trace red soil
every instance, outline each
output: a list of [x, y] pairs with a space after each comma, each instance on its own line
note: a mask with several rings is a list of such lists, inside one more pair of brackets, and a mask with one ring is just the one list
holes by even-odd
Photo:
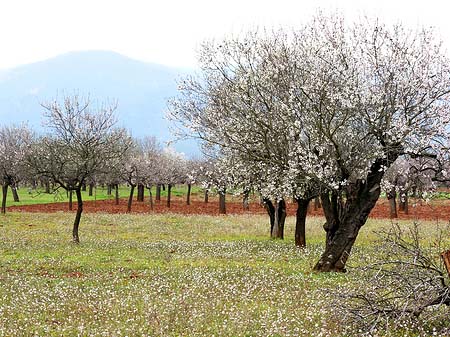
[[[162, 200], [158, 203], [154, 202], [154, 209], [151, 211], [148, 201], [144, 202], [133, 201], [132, 209], [132, 213], [154, 213], [158, 214], [163, 213], [195, 214], [218, 215], [218, 202], [215, 198], [206, 203], [200, 200], [191, 200], [191, 205], [186, 205], [185, 199], [180, 197], [173, 197], [170, 209], [166, 205], [166, 200]], [[398, 219], [417, 219], [438, 220], [450, 221], [450, 202], [446, 200], [433, 201], [431, 204], [411, 202], [408, 215], [403, 212], [398, 212]], [[91, 213], [99, 212], [108, 213], [126, 213], [127, 205], [127, 199], [120, 199], [119, 205], [115, 205], [115, 200], [89, 201], [84, 201], [84, 212]], [[68, 203], [51, 203], [47, 204], [20, 206], [12, 206], [8, 208], [9, 211], [28, 212], [49, 212], [68, 211]], [[231, 201], [227, 201], [226, 208], [228, 214], [266, 214], [265, 209], [256, 202], [250, 203], [250, 211], [244, 211], [241, 203], [235, 198]], [[389, 218], [389, 205], [386, 199], [380, 199], [376, 206], [371, 212], [370, 217], [375, 218]], [[288, 215], [295, 215], [296, 205], [292, 203], [287, 203]], [[309, 215], [317, 216], [323, 214], [321, 209], [314, 210], [312, 204], [309, 211]], [[72, 213], [76, 211], [76, 204], [74, 201]]]

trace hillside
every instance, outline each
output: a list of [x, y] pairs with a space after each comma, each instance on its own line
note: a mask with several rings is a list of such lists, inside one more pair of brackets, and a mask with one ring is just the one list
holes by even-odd
[[[139, 137], [147, 135], [152, 135], [163, 141], [170, 140], [169, 123], [164, 118], [167, 98], [176, 95], [176, 79], [190, 71], [134, 60], [114, 52], [102, 51], [83, 51], [68, 53], [43, 61], [0, 72], [0, 123], [5, 124], [26, 121], [36, 129], [41, 129], [41, 117], [42, 109], [40, 103], [64, 94], [71, 94], [77, 92], [82, 95], [88, 95], [101, 101], [108, 100], [118, 100], [118, 109], [119, 125], [127, 128], [135, 136]], [[192, 141], [175, 144], [175, 148], [179, 151], [189, 154], [197, 154], [196, 146]]]

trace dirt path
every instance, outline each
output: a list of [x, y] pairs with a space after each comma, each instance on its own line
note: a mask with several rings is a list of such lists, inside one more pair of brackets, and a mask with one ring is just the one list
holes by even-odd
[[[166, 208], [166, 200], [154, 204], [154, 209], [151, 211], [148, 201], [144, 202], [133, 201], [132, 213], [164, 213], [195, 214], [218, 215], [218, 201], [213, 199], [208, 204], [200, 200], [192, 200], [190, 205], [186, 205], [184, 198], [178, 197], [172, 197], [171, 208]], [[399, 213], [399, 219], [417, 219], [438, 220], [450, 221], [450, 201], [444, 200], [438, 200], [428, 204], [423, 203], [411, 204], [409, 208], [409, 214]], [[115, 205], [115, 200], [89, 201], [84, 202], [84, 211], [88, 213], [98, 212], [109, 213], [126, 213], [127, 201], [125, 198], [119, 200], [119, 205]], [[28, 212], [49, 212], [68, 211], [68, 203], [51, 203], [47, 204], [20, 206], [12, 206], [8, 208], [9, 211]], [[266, 214], [265, 209], [256, 202], [250, 203], [250, 211], [244, 211], [240, 202], [234, 200], [226, 202], [227, 214]], [[370, 217], [375, 218], [389, 218], [389, 206], [387, 200], [381, 198], [371, 213]], [[287, 203], [288, 215], [295, 215], [296, 205], [292, 203]], [[323, 215], [322, 209], [315, 210], [310, 206], [309, 216]], [[76, 211], [76, 203], [74, 203], [72, 212]]]

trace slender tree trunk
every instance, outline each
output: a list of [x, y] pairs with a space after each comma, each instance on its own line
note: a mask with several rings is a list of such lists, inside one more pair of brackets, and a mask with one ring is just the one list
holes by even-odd
[[73, 234], [72, 232], [73, 238], [73, 242], [77, 244], [79, 244], [80, 240], [79, 239], [79, 227], [82, 211], [83, 213], [83, 204], [81, 191], [81, 187], [80, 186], [74, 191], [76, 192], [77, 202], [77, 210], [75, 219], [73, 227]]
[[397, 212], [396, 197], [396, 191], [394, 186], [387, 194], [387, 198], [389, 202], [390, 208], [390, 218], [397, 218], [398, 216]]
[[[69, 196], [69, 210], [72, 211], [73, 209], [73, 190], [69, 190], [68, 192]], [[80, 191], [81, 193], [81, 190]]]
[[189, 182], [187, 185], [187, 195], [186, 204], [189, 205], [190, 205], [191, 188], [191, 184]]
[[17, 191], [17, 187], [15, 183], [13, 183], [10, 185], [13, 197], [14, 202], [20, 202], [19, 196]]
[[83, 183], [82, 186], [81, 190], [84, 191], [86, 191], [87, 187], [86, 188], [86, 183]]
[[110, 196], [111, 196], [112, 192], [112, 184], [107, 184], [107, 195]]
[[163, 191], [166, 191], [166, 187], [165, 184], [162, 184], [161, 186]]
[[4, 184], [3, 186], [2, 184], [2, 202], [1, 213], [5, 214], [6, 212], [6, 201], [8, 188], [8, 184]]
[[243, 210], [248, 211], [249, 211], [249, 197], [250, 191], [246, 190], [244, 190], [243, 197]]
[[130, 193], [127, 206], [127, 213], [131, 212], [132, 201], [133, 199], [134, 190], [136, 185], [132, 184], [131, 183], [130, 192]]
[[115, 204], [118, 205], [119, 205], [119, 185], [117, 184], [115, 184]]
[[[388, 166], [386, 159], [378, 159], [373, 163], [366, 181], [359, 180], [355, 183], [346, 187], [345, 199], [340, 197], [337, 192], [325, 193], [321, 195], [322, 206], [324, 210], [326, 221], [324, 228], [326, 231], [326, 247], [324, 252], [314, 267], [315, 271], [327, 272], [332, 271], [345, 272], [345, 265], [360, 229], [365, 223], [371, 211], [375, 206], [380, 194], [380, 184], [384, 173], [383, 166]], [[394, 155], [389, 160], [393, 158], [392, 162], [398, 157]]]
[[204, 194], [204, 203], [208, 203], [209, 201], [209, 189], [205, 189]]
[[89, 184], [89, 189], [88, 194], [89, 196], [93, 196], [93, 192], [94, 184], [92, 183]]
[[219, 191], [219, 214], [226, 214], [226, 190], [222, 190], [224, 191]]
[[148, 189], [149, 193], [149, 201], [150, 209], [153, 210], [154, 208], [153, 199], [152, 192], [151, 188], [152, 189], [151, 185]]
[[286, 203], [284, 199], [280, 199], [275, 205], [274, 218], [274, 223], [272, 233], [272, 238], [280, 239], [284, 239], [284, 228], [286, 216]]
[[161, 200], [161, 184], [157, 184], [156, 187], [156, 193], [155, 200], [158, 202], [162, 201]]
[[299, 198], [296, 199], [297, 205], [296, 217], [295, 240], [295, 245], [302, 248], [306, 246], [306, 220], [308, 208], [311, 199], [303, 199]]
[[401, 191], [403, 192], [399, 193], [399, 211], [401, 211], [405, 213], [405, 214], [409, 214], [408, 196], [408, 192], [406, 191]]
[[47, 179], [45, 182], [45, 193], [50, 194], [50, 183]]
[[275, 219], [275, 208], [271, 200], [267, 198], [262, 198], [262, 203], [268, 214], [270, 219], [270, 235], [272, 238]]
[[145, 186], [143, 184], [139, 183], [137, 187], [138, 187], [137, 200], [139, 202], [143, 202], [144, 200], [144, 192]]
[[173, 185], [169, 184], [167, 186], [167, 207], [170, 208], [171, 202], [171, 192], [172, 186]]

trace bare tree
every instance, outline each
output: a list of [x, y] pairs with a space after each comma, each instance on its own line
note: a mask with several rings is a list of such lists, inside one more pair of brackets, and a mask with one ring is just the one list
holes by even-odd
[[68, 191], [75, 191], [78, 206], [72, 232], [73, 242], [79, 243], [79, 227], [83, 206], [81, 190], [86, 181], [94, 176], [108, 171], [108, 163], [122, 157], [130, 147], [130, 142], [129, 138], [124, 130], [113, 128], [116, 121], [114, 114], [117, 105], [106, 104], [96, 107], [91, 100], [82, 98], [77, 95], [63, 97], [65, 98], [61, 101], [56, 100], [43, 104], [45, 121], [51, 133], [43, 137], [33, 145], [32, 153], [28, 159], [30, 166], [37, 175], [49, 178], [61, 187]]
[[335, 311], [339, 319], [343, 319], [350, 328], [365, 331], [368, 335], [387, 326], [399, 327], [406, 324], [417, 331], [428, 328], [428, 332], [422, 330], [421, 335], [448, 335], [450, 331], [450, 326], [448, 318], [450, 314], [450, 277], [439, 254], [449, 247], [450, 227], [444, 225], [439, 227], [433, 240], [425, 240], [419, 224], [415, 224], [403, 230], [399, 225], [394, 225], [389, 229], [380, 232], [377, 244], [377, 254], [379, 261], [362, 269], [360, 286], [356, 289], [348, 289], [336, 299], [333, 305], [340, 309]]

